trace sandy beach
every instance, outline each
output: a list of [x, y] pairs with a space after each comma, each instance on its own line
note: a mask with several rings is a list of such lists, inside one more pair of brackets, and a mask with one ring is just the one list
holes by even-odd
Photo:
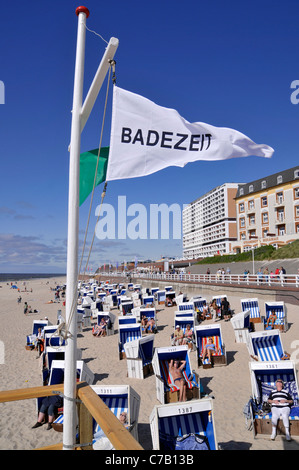
[[[288, 443], [279, 435], [273, 443], [268, 436], [258, 436], [255, 440], [252, 433], [246, 429], [243, 408], [251, 394], [251, 385], [249, 371], [249, 363], [250, 359], [246, 345], [242, 343], [236, 343], [231, 322], [220, 321], [224, 342], [226, 346], [228, 362], [227, 366], [205, 370], [197, 368], [196, 352], [190, 352], [192, 367], [198, 372], [205, 393], [213, 395], [214, 413], [217, 440], [223, 450], [299, 450], [299, 436]], [[38, 386], [42, 386], [41, 365], [36, 351], [25, 351], [26, 335], [31, 333], [33, 320], [48, 317], [52, 324], [56, 324], [58, 309], [64, 314], [63, 302], [48, 303], [54, 300], [54, 292], [49, 288], [65, 282], [64, 278], [26, 280], [26, 293], [22, 281], [18, 281], [20, 293], [5, 282], [1, 283], [0, 291], [1, 301], [0, 313], [1, 323], [0, 339], [4, 344], [4, 363], [0, 363], [0, 390], [6, 390]], [[127, 378], [127, 369], [126, 360], [119, 361], [118, 350], [118, 334], [101, 338], [92, 337], [91, 328], [86, 328], [78, 336], [78, 348], [82, 349], [82, 358], [95, 375], [95, 384], [115, 385], [128, 384], [139, 394], [141, 399], [138, 428], [140, 444], [147, 450], [152, 450], [152, 443], [149, 422], [149, 416], [154, 406], [159, 404], [156, 395], [155, 377], [152, 375], [143, 380]], [[37, 418], [36, 399], [27, 401], [0, 404], [0, 449], [28, 450], [62, 442], [62, 434], [53, 430], [47, 431], [45, 426], [38, 429], [31, 429]], [[155, 347], [169, 346], [173, 328], [175, 307], [167, 308], [157, 305], [158, 332], [155, 336]], [[296, 351], [299, 334], [298, 307], [287, 304], [288, 321], [291, 326], [287, 332], [281, 334], [284, 349], [296, 359], [298, 368], [299, 355]], [[230, 295], [228, 297], [232, 308], [237, 313], [241, 311], [240, 300], [244, 295]], [[39, 312], [25, 315], [23, 309], [25, 301]], [[194, 288], [191, 295], [187, 288], [183, 290], [190, 298], [194, 293]], [[260, 306], [266, 300], [264, 294], [260, 299]], [[18, 305], [17, 300], [20, 294], [23, 301]], [[200, 286], [196, 292], [201, 295]], [[118, 309], [112, 309], [117, 316]], [[211, 293], [208, 300], [216, 293]], [[119, 326], [116, 320], [115, 329]]]

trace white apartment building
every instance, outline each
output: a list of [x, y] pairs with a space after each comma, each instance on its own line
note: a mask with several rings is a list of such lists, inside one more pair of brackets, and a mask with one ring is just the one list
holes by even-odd
[[189, 259], [203, 258], [220, 254], [226, 254], [232, 251], [232, 242], [237, 241], [236, 210], [235, 199], [239, 185], [236, 183], [225, 183], [209, 192], [191, 203], [183, 209], [183, 257]]
[[238, 252], [247, 251], [254, 247], [270, 244], [278, 247], [295, 240], [299, 238], [299, 166], [274, 174], [249, 183], [240, 185], [236, 197], [238, 240], [239, 241], [233, 244], [233, 251]]

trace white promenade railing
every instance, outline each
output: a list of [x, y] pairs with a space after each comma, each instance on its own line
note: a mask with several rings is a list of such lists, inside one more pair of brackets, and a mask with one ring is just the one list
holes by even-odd
[[138, 278], [150, 280], [160, 280], [182, 282], [186, 281], [191, 282], [209, 284], [219, 284], [246, 285], [252, 285], [268, 287], [268, 286], [277, 287], [299, 288], [299, 274], [269, 275], [237, 274], [188, 274], [150, 273], [125, 273], [108, 272], [106, 273], [98, 273], [98, 275], [109, 277], [125, 277]]

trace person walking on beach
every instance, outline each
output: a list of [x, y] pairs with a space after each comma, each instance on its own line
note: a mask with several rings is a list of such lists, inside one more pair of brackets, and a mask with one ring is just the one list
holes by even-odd
[[226, 321], [228, 321], [230, 317], [230, 305], [228, 301], [224, 296], [221, 301], [221, 319], [223, 319]]
[[27, 314], [28, 312], [28, 305], [26, 301], [24, 304], [24, 314]]

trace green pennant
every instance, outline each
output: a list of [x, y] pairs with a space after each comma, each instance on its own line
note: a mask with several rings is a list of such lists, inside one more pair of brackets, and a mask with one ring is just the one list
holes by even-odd
[[[86, 199], [92, 191], [94, 183], [96, 169], [98, 157], [98, 148], [90, 151], [80, 154], [80, 184], [79, 205], [81, 206]], [[97, 171], [95, 186], [96, 186], [105, 181], [106, 177], [107, 166], [109, 153], [109, 147], [102, 147], [100, 151], [99, 161]]]

